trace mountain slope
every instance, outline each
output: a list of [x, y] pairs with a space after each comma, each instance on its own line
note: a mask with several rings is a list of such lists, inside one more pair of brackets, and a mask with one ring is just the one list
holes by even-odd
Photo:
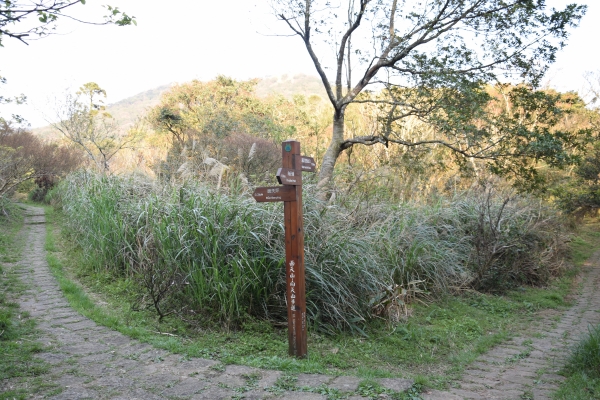
[[[300, 74], [296, 75], [285, 75], [274, 77], [268, 77], [260, 79], [256, 87], [256, 94], [260, 97], [266, 97], [273, 94], [279, 94], [289, 99], [294, 95], [298, 94], [308, 96], [316, 94], [326, 99], [326, 94], [318, 77]], [[124, 132], [136, 123], [138, 119], [143, 117], [149, 108], [159, 104], [161, 95], [170, 88], [173, 84], [165, 85], [145, 91], [133, 96], [111, 104], [107, 105], [107, 110], [119, 124], [120, 129]], [[50, 126], [47, 126], [33, 129], [34, 134], [38, 135], [50, 140], [56, 139], [60, 136], [58, 132]]]

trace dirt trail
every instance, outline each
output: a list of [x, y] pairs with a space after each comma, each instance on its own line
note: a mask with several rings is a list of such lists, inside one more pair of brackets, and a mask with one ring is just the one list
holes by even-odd
[[[38, 356], [52, 365], [51, 372], [42, 378], [59, 386], [58, 394], [40, 393], [39, 397], [58, 399], [225, 399], [236, 398], [257, 399], [270, 398], [295, 399], [326, 399], [325, 395], [303, 391], [278, 392], [271, 389], [280, 376], [281, 372], [234, 365], [223, 367], [216, 361], [196, 358], [190, 359], [140, 343], [83, 317], [69, 306], [48, 268], [44, 249], [45, 237], [45, 220], [42, 208], [28, 207], [26, 212], [25, 229], [27, 244], [19, 269], [20, 278], [29, 284], [29, 290], [20, 298], [20, 307], [35, 317], [42, 335], [39, 339], [50, 350]], [[568, 347], [587, 331], [587, 325], [600, 323], [600, 291], [594, 291], [600, 280], [600, 251], [584, 267], [583, 291], [578, 297], [576, 305], [561, 315], [546, 317], [529, 337], [522, 336], [495, 348], [477, 360], [450, 392], [431, 391], [422, 395], [424, 399], [547, 399], [563, 378], [556, 374], [562, 365]], [[326, 387], [338, 389], [347, 394], [349, 399], [363, 399], [356, 392], [359, 378], [299, 374], [297, 387]], [[412, 381], [401, 379], [380, 379], [382, 385], [396, 391], [403, 391], [412, 386]]]

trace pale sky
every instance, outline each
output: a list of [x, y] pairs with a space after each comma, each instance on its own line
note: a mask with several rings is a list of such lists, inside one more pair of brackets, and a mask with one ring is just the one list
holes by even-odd
[[[246, 0], [171, 0], [166, 2], [151, 0], [88, 0], [86, 5], [72, 8], [73, 13], [84, 19], [97, 20], [107, 12], [99, 4], [111, 4], [136, 17], [138, 25], [129, 27], [81, 25], [63, 18], [59, 23], [59, 34], [31, 42], [28, 46], [14, 40], [4, 39], [5, 48], [0, 48], [0, 75], [8, 78], [8, 84], [0, 89], [3, 95], [16, 95], [22, 93], [28, 96], [28, 104], [17, 108], [4, 106], [3, 112], [17, 112], [28, 120], [32, 127], [46, 125], [45, 116], [51, 118], [54, 99], [63, 97], [67, 89], [75, 90], [84, 83], [94, 81], [107, 91], [109, 104], [149, 89], [173, 82], [185, 82], [193, 79], [210, 80], [220, 73], [238, 79], [300, 73], [316, 75], [314, 68], [299, 38], [275, 36], [274, 33], [288, 33], [270, 12], [267, 0], [258, 1]], [[597, 44], [600, 39], [600, 0], [581, 0], [577, 3], [588, 4], [588, 13], [570, 38], [568, 47], [559, 54], [557, 61], [548, 76], [549, 84], [562, 91], [583, 89], [584, 85], [583, 73], [600, 69], [600, 54]], [[572, 2], [564, 0], [548, 0], [548, 5], [559, 7]]]

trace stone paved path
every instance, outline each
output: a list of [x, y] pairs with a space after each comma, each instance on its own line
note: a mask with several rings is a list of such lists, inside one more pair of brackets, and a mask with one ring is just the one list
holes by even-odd
[[[27, 207], [25, 225], [27, 243], [18, 273], [30, 288], [20, 300], [21, 310], [29, 312], [37, 321], [42, 334], [39, 340], [51, 350], [38, 355], [52, 366], [51, 372], [42, 379], [58, 385], [60, 393], [49, 397], [53, 399], [138, 399], [142, 400], [163, 399], [229, 399], [234, 398], [257, 399], [269, 398], [317, 400], [326, 399], [325, 395], [304, 391], [271, 391], [282, 372], [232, 365], [224, 366], [217, 361], [197, 358], [189, 359], [136, 341], [87, 319], [71, 308], [49, 270], [44, 249], [46, 229], [43, 208]], [[296, 383], [297, 387], [311, 388], [326, 386], [347, 393], [349, 399], [363, 399], [355, 393], [360, 382], [359, 378], [300, 374]], [[401, 379], [381, 379], [380, 383], [387, 388], [403, 392], [412, 386], [413, 381]], [[9, 382], [0, 382], [0, 389], [18, 389]]]
[[589, 325], [597, 325], [600, 321], [600, 251], [594, 254], [585, 264], [582, 273], [582, 287], [574, 306], [568, 310], [542, 319], [531, 334], [516, 337], [504, 344], [498, 346], [476, 360], [465, 373], [461, 382], [457, 382], [455, 387], [449, 392], [440, 392], [434, 391], [429, 395], [422, 396], [426, 400], [459, 399], [550, 399], [552, 393], [565, 378], [557, 374], [563, 365], [569, 350], [583, 336], [587, 334]]
[[[224, 366], [215, 361], [204, 359], [186, 359], [131, 339], [119, 333], [98, 325], [77, 313], [69, 306], [47, 266], [44, 249], [45, 233], [43, 210], [29, 206], [27, 210], [26, 225], [27, 244], [19, 273], [23, 280], [29, 283], [30, 289], [20, 300], [21, 308], [37, 319], [42, 335], [39, 340], [51, 349], [39, 356], [53, 366], [45, 379], [59, 386], [61, 392], [49, 398], [58, 399], [221, 399], [237, 398], [256, 399], [269, 398], [298, 399], [326, 399], [324, 395], [304, 391], [276, 392], [269, 390], [281, 376], [281, 372], [234, 365]], [[600, 291], [595, 290], [600, 282], [600, 251], [585, 265], [582, 292], [575, 305], [558, 317], [548, 316], [531, 336], [521, 336], [495, 348], [477, 360], [450, 392], [432, 391], [422, 394], [426, 400], [482, 399], [547, 399], [563, 378], [556, 374], [563, 364], [567, 348], [586, 332], [588, 324], [600, 323]], [[360, 380], [352, 377], [337, 377], [299, 374], [297, 387], [311, 387], [326, 386], [346, 392], [350, 400], [362, 399], [355, 392]], [[381, 385], [402, 392], [412, 385], [411, 380], [395, 379], [381, 379]]]

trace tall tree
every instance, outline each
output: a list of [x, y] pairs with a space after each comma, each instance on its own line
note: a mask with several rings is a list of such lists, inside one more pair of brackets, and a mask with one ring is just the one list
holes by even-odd
[[[411, 116], [424, 118], [445, 107], [450, 109], [449, 118], [439, 119], [444, 112], [438, 112], [437, 122], [456, 134], [453, 138], [431, 142], [462, 151], [465, 156], [487, 157], [481, 148], [469, 148], [473, 141], [462, 136], [460, 125], [467, 116], [464, 106], [471, 103], [481, 106], [478, 110], [471, 106], [466, 109], [478, 112], [486, 107], [485, 84], [504, 81], [525, 82], [535, 87], [567, 38], [568, 28], [576, 26], [586, 10], [585, 6], [570, 4], [563, 10], [547, 9], [545, 0], [342, 0], [338, 3], [328, 0], [272, 0], [274, 12], [302, 41], [321, 79], [333, 108], [333, 129], [330, 142], [322, 163], [319, 176], [320, 185], [331, 183], [336, 162], [343, 151], [359, 144], [366, 145], [395, 143], [412, 146], [413, 142], [399, 138], [389, 124]], [[381, 103], [387, 113], [379, 133], [348, 138], [345, 134], [345, 112], [350, 103], [367, 101]], [[363, 94], [370, 85], [378, 90], [383, 88], [386, 94], [376, 98]], [[488, 152], [491, 158], [498, 157], [498, 153]], [[327, 59], [325, 47], [332, 51]]]
[[67, 139], [82, 149], [101, 172], [108, 173], [110, 169], [110, 161], [121, 150], [134, 147], [141, 138], [142, 132], [136, 129], [132, 129], [126, 133], [119, 132], [118, 126], [110, 114], [106, 112], [103, 99], [107, 96], [105, 91], [92, 81], [83, 85], [75, 95], [68, 95], [66, 101], [57, 112], [58, 122], [50, 124]]
[[[85, 4], [87, 0], [37, 0], [33, 1], [15, 0], [2, 0], [0, 3], [0, 47], [3, 47], [3, 41], [5, 37], [18, 40], [26, 44], [32, 37], [42, 37], [51, 34], [56, 28], [56, 21], [60, 18], [68, 18], [84, 23], [98, 25], [115, 24], [121, 26], [136, 24], [135, 17], [131, 17], [125, 13], [121, 12], [118, 8], [110, 6], [105, 6], [108, 12], [103, 21], [97, 22], [79, 20], [68, 13], [73, 6], [80, 4]], [[29, 17], [36, 18], [36, 23], [24, 25], [24, 23]], [[16, 26], [15, 30], [11, 29]]]

